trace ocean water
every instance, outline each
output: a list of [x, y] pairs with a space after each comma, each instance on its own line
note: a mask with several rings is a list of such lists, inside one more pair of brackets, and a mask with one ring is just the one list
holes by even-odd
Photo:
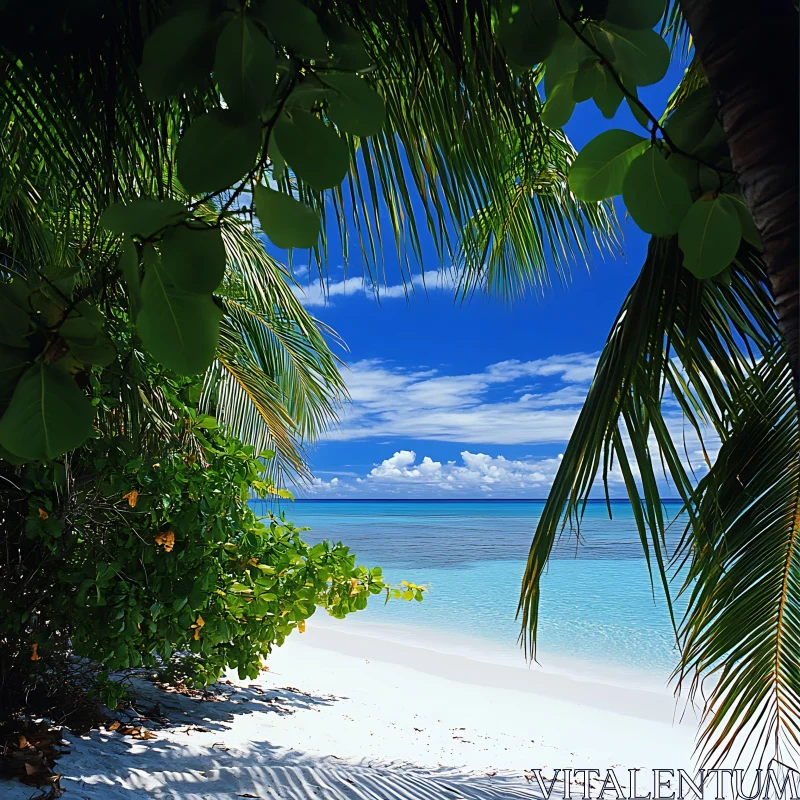
[[[345, 624], [355, 632], [371, 627], [398, 641], [449, 644], [451, 648], [523, 665], [524, 661], [518, 642], [520, 623], [515, 619], [521, 579], [531, 539], [544, 503], [536, 501], [331, 501], [299, 500], [285, 510], [295, 524], [312, 528], [305, 535], [310, 542], [325, 539], [345, 542], [358, 556], [359, 563], [381, 566], [387, 579], [425, 584], [430, 588], [422, 603], [372, 598], [367, 610], [348, 617]], [[545, 667], [554, 662], [597, 667], [626, 668], [666, 682], [676, 661], [675, 638], [661, 582], [652, 583], [629, 504], [613, 502], [611, 520], [605, 502], [588, 503], [579, 534], [566, 530], [553, 552], [543, 583], [537, 660]], [[675, 524], [673, 538], [680, 534], [680, 526]]]

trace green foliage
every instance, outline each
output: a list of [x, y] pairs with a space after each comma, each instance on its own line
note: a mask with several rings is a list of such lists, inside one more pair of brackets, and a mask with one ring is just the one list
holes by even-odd
[[259, 184], [255, 189], [254, 196], [257, 213], [263, 230], [276, 246], [286, 248], [308, 248], [316, 246], [320, 235], [320, 220], [318, 214], [311, 208], [288, 195]]
[[224, 277], [226, 258], [226, 253], [221, 231], [219, 227], [191, 227], [180, 225], [169, 228], [160, 243], [161, 260], [165, 273], [176, 286], [186, 291], [201, 294], [210, 294], [218, 288]]
[[113, 203], [106, 209], [101, 218], [101, 225], [113, 233], [137, 235], [142, 238], [147, 239], [168, 226], [173, 225], [185, 218], [188, 214], [186, 207], [175, 199], [157, 200], [146, 197], [139, 197], [128, 203]]
[[667, 236], [677, 233], [682, 220], [692, 204], [691, 195], [686, 184], [668, 165], [663, 150], [656, 146], [652, 146], [631, 162], [624, 179], [622, 194], [626, 207], [637, 225], [645, 232], [660, 236]]
[[345, 73], [332, 73], [324, 75], [324, 82], [336, 90], [328, 96], [327, 117], [341, 130], [357, 136], [369, 136], [377, 133], [382, 129], [385, 119], [385, 104], [380, 95], [364, 80], [356, 75]]
[[715, 197], [702, 197], [695, 201], [681, 222], [678, 234], [678, 241], [683, 254], [683, 265], [699, 278], [711, 278], [726, 269], [737, 253], [741, 239], [741, 227], [736, 208], [732, 200], [721, 193]]
[[647, 149], [647, 139], [627, 131], [619, 130], [611, 130], [603, 133], [592, 140], [581, 150], [572, 166], [569, 175], [569, 187], [580, 200], [602, 200], [622, 193], [624, 181], [629, 165]]
[[545, 60], [552, 50], [555, 42], [559, 16], [554, 0], [521, 0], [517, 2], [504, 2], [499, 7], [500, 25], [498, 35], [508, 57], [512, 63], [522, 68], [529, 68]]

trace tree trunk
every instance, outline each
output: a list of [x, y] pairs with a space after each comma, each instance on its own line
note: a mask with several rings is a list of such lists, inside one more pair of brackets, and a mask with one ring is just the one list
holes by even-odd
[[721, 122], [726, 133], [737, 178], [763, 240], [765, 261], [779, 320], [779, 327], [787, 347], [796, 393], [800, 398], [800, 307], [798, 303], [798, 284], [800, 269], [798, 229], [798, 174], [800, 170], [798, 132], [798, 14], [791, 0], [679, 0], [697, 52], [719, 105]]

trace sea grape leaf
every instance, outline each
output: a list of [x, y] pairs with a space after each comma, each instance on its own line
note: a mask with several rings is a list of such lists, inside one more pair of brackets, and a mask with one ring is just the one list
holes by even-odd
[[658, 236], [670, 236], [678, 232], [681, 221], [692, 204], [691, 196], [686, 183], [670, 168], [664, 155], [659, 147], [651, 145], [647, 150], [632, 161], [624, 178], [622, 195], [627, 209], [636, 223], [643, 231]]
[[596, 105], [606, 119], [613, 118], [622, 102], [624, 95], [622, 90], [617, 83], [609, 69], [603, 65], [600, 65], [600, 72], [593, 98]]
[[[25, 337], [31, 327], [31, 316], [18, 302], [11, 284], [7, 283], [0, 283], [0, 343], [14, 347], [24, 347], [27, 343]], [[13, 283], [17, 283], [16, 279]]]
[[666, 5], [666, 0], [608, 0], [605, 17], [608, 22], [630, 29], [653, 29], [663, 16]]
[[304, 56], [314, 59], [327, 59], [327, 36], [321, 27], [315, 13], [297, 0], [280, 0], [280, 2], [267, 2], [258, 12], [273, 37], [292, 54]]
[[614, 66], [622, 77], [631, 85], [644, 86], [656, 83], [662, 79], [666, 73], [670, 63], [670, 51], [667, 42], [653, 30], [633, 30], [604, 22], [601, 26], [609, 37], [614, 55]]
[[0, 345], [0, 404], [7, 402], [20, 376], [25, 369], [30, 359], [28, 348], [6, 346]]
[[568, 179], [569, 187], [578, 199], [586, 201], [599, 201], [621, 193], [626, 172], [631, 162], [644, 151], [648, 144], [648, 140], [631, 132], [617, 129], [612, 129], [601, 134], [593, 139], [583, 147], [570, 168]]
[[134, 243], [126, 236], [119, 254], [119, 268], [129, 293], [132, 308], [135, 314], [141, 302], [140, 289], [140, 284], [139, 257], [137, 249]]
[[257, 115], [267, 104], [274, 90], [276, 71], [276, 59], [275, 48], [258, 27], [246, 14], [237, 14], [224, 28], [217, 43], [214, 73], [225, 102], [230, 109], [244, 115]]
[[683, 255], [683, 265], [698, 278], [710, 278], [725, 270], [735, 257], [742, 238], [740, 222], [734, 203], [727, 195], [719, 194], [712, 198], [704, 196], [697, 200], [690, 208], [680, 225], [678, 233], [678, 243]]
[[731, 201], [737, 213], [741, 228], [742, 238], [750, 244], [759, 249], [763, 250], [763, 241], [751, 213], [749, 208], [741, 195], [726, 195]]
[[704, 86], [690, 94], [670, 115], [663, 124], [667, 137], [678, 148], [688, 153], [695, 153], [713, 126], [717, 116], [717, 107], [712, 91], [709, 86]]
[[588, 59], [580, 64], [575, 75], [573, 89], [573, 98], [576, 103], [583, 102], [589, 100], [595, 93], [603, 66], [599, 60], [595, 59]]
[[139, 75], [148, 98], [156, 103], [174, 95], [181, 95], [199, 84], [208, 77], [213, 65], [214, 43], [218, 30], [206, 9], [193, 9], [177, 15], [158, 26], [147, 39], [144, 45]]
[[350, 165], [349, 150], [347, 144], [331, 127], [327, 126], [317, 117], [310, 113], [297, 110], [290, 115], [282, 114], [274, 127], [274, 137], [283, 157], [292, 169], [302, 180], [315, 189], [324, 190], [338, 186], [346, 175]]
[[158, 200], [146, 197], [139, 197], [127, 203], [114, 202], [102, 213], [101, 224], [112, 233], [122, 234], [137, 235], [143, 238], [148, 238], [163, 228], [177, 223], [188, 215], [188, 211], [184, 205], [174, 199]]
[[182, 225], [171, 228], [160, 243], [161, 264], [173, 284], [186, 291], [198, 294], [211, 294], [220, 284], [224, 276], [226, 261], [226, 252], [221, 232], [218, 227], [191, 227]]
[[510, 61], [519, 67], [528, 68], [542, 62], [550, 55], [556, 41], [559, 19], [559, 14], [554, 0], [516, 0], [503, 4], [499, 10], [500, 20], [498, 31], [498, 37]]
[[361, 35], [355, 28], [332, 19], [324, 21], [324, 30], [328, 37], [337, 65], [343, 69], [356, 70], [363, 70], [368, 68], [372, 63]]
[[[651, 122], [650, 119], [641, 106], [633, 100], [630, 96], [626, 95], [625, 100], [633, 116], [640, 125], [646, 129], [648, 129]], [[638, 99], [638, 93], [635, 86], [629, 87], [626, 83], [626, 88], [634, 97]]]
[[555, 129], [563, 127], [569, 120], [575, 108], [576, 102], [573, 96], [574, 84], [578, 72], [570, 72], [565, 75], [555, 86], [548, 96], [541, 113], [541, 120], [548, 128]]
[[142, 307], [136, 321], [137, 332], [144, 346], [151, 355], [170, 369], [180, 374], [188, 375], [199, 374], [210, 366], [214, 358], [219, 336], [219, 329], [222, 313], [210, 294], [202, 295], [185, 291], [172, 283], [162, 265], [152, 251], [147, 251], [145, 261], [147, 266], [142, 286]]
[[255, 201], [257, 214], [263, 231], [276, 246], [283, 248], [310, 248], [316, 246], [320, 232], [320, 218], [316, 211], [285, 193], [271, 189], [259, 184], [255, 190]]
[[215, 109], [193, 120], [183, 135], [176, 151], [179, 179], [188, 193], [193, 195], [224, 190], [235, 183], [253, 167], [261, 147], [261, 124], [258, 118], [243, 121], [231, 110]]
[[[576, 36], [574, 31], [563, 21], [559, 21], [554, 45], [551, 53], [545, 61], [544, 87], [546, 97], [552, 92], [555, 86], [566, 74], [577, 70], [586, 59], [597, 58], [587, 45]], [[585, 31], [590, 27], [586, 26]]]
[[80, 389], [68, 372], [55, 364], [40, 362], [29, 368], [20, 379], [5, 413], [0, 420], [0, 445], [18, 457], [26, 459], [54, 458], [81, 445], [91, 434], [94, 412], [91, 402]]
[[327, 116], [338, 128], [357, 136], [369, 136], [377, 133], [382, 129], [385, 118], [385, 105], [382, 97], [363, 79], [353, 74], [345, 73], [325, 74], [324, 81], [336, 90], [328, 95]]

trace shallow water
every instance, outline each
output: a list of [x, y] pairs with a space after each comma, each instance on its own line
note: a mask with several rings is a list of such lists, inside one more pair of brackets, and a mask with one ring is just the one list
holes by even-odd
[[[305, 535], [311, 542], [325, 538], [344, 542], [358, 555], [360, 564], [381, 565], [392, 582], [403, 580], [430, 585], [424, 603], [393, 601], [384, 606], [380, 598], [373, 598], [370, 607], [347, 621], [349, 625], [379, 625], [403, 642], [413, 638], [415, 630], [427, 642], [442, 640], [475, 642], [476, 648], [523, 662], [517, 641], [521, 627], [515, 617], [521, 579], [533, 531], [544, 504], [538, 501], [302, 501], [286, 509], [295, 524], [312, 527]], [[578, 546], [576, 532], [565, 531], [554, 551], [542, 587], [538, 659], [546, 667], [550, 657], [647, 672], [665, 682], [675, 663], [674, 636], [661, 584], [652, 585], [630, 505], [612, 502], [612, 520], [604, 502], [589, 502], [583, 519]], [[675, 515], [678, 505], [667, 507]]]

